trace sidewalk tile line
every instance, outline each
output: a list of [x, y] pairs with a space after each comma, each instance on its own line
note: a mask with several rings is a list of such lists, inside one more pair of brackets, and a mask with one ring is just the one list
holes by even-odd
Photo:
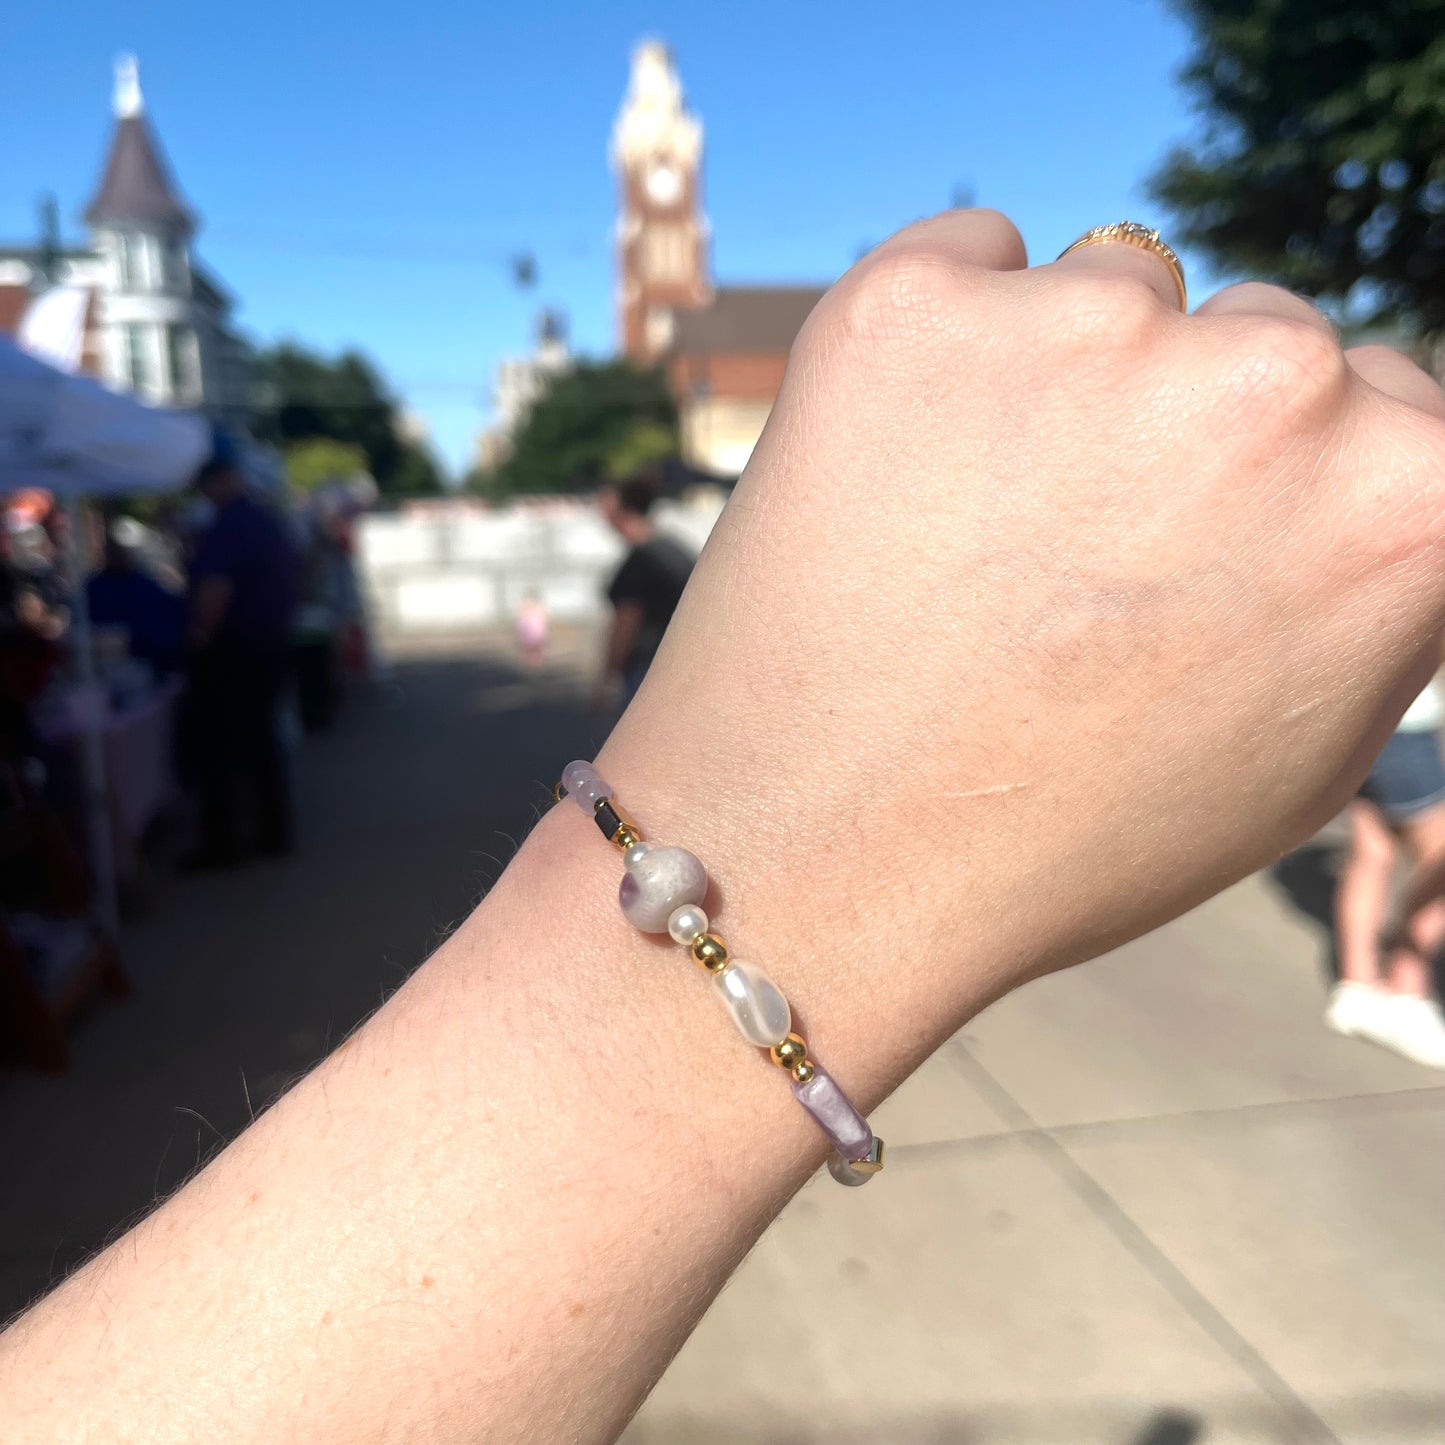
[[1101, 1184], [1069, 1154], [1062, 1142], [1037, 1124], [1024, 1107], [967, 1047], [958, 1052], [958, 1066], [1001, 1115], [1015, 1124], [1015, 1133], [1009, 1137], [1023, 1141], [1195, 1322], [1227, 1355], [1234, 1359], [1291, 1421], [1302, 1445], [1344, 1445], [1325, 1422]]

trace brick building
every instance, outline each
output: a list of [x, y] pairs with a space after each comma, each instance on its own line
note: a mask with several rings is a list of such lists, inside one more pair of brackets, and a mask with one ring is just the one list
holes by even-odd
[[789, 347], [825, 287], [719, 286], [712, 281], [709, 249], [710, 230], [702, 206], [703, 126], [685, 106], [682, 88], [667, 48], [650, 40], [635, 50], [628, 88], [613, 133], [612, 158], [619, 177], [620, 213], [617, 238], [619, 343], [624, 356], [664, 364], [679, 411], [684, 461], [702, 471], [735, 476], [745, 466], [777, 395]]

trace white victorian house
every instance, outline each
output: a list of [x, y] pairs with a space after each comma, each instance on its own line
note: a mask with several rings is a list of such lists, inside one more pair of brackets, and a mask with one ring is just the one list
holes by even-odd
[[181, 198], [145, 112], [135, 61], [127, 56], [117, 67], [114, 134], [98, 188], [83, 214], [92, 236], [88, 248], [60, 248], [51, 236], [39, 246], [0, 248], [0, 330], [15, 330], [36, 317], [36, 303], [43, 295], [59, 329], [72, 335], [70, 365], [155, 404], [198, 409], [219, 420], [244, 428], [250, 405], [249, 348], [231, 324], [232, 297], [198, 259], [192, 247], [198, 218]]

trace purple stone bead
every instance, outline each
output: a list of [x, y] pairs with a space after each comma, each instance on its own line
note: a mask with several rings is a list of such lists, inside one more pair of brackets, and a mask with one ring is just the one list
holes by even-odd
[[840, 1156], [848, 1160], [857, 1160], [867, 1155], [872, 1145], [873, 1135], [866, 1119], [856, 1110], [835, 1080], [814, 1061], [814, 1077], [806, 1083], [793, 1083], [792, 1088], [796, 1098], [812, 1116], [830, 1140]]
[[599, 800], [613, 796], [613, 788], [599, 777], [591, 763], [584, 760], [578, 760], [571, 763], [564, 769], [561, 780], [563, 788], [584, 812], [592, 816]]
[[827, 1159], [827, 1168], [830, 1175], [835, 1181], [847, 1187], [859, 1187], [870, 1181], [873, 1176], [871, 1173], [857, 1171], [845, 1160], [835, 1153]]
[[639, 850], [629, 850], [625, 871], [619, 887], [619, 902], [629, 921], [644, 932], [667, 933], [671, 916], [678, 908], [690, 904], [701, 906], [707, 893], [707, 873], [701, 862], [688, 850], [674, 846], [644, 844]]

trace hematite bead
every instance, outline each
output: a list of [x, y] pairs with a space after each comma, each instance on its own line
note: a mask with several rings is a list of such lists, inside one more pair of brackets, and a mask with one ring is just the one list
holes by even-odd
[[593, 808], [594, 820], [605, 837], [628, 851], [643, 838], [641, 830], [629, 814], [609, 793], [605, 796], [598, 798]]

